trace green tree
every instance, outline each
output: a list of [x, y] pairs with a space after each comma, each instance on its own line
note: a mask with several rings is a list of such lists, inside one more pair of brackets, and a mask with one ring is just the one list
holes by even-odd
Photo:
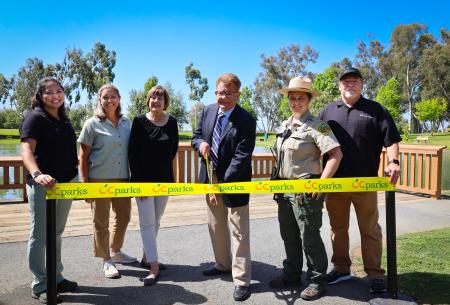
[[188, 123], [188, 119], [187, 118], [188, 114], [186, 110], [186, 108], [183, 102], [183, 97], [180, 91], [176, 92], [175, 91], [172, 86], [168, 81], [165, 86], [167, 90], [170, 97], [170, 102], [169, 106], [167, 110], [168, 113], [177, 119], [179, 131], [183, 129], [183, 125]]
[[[433, 46], [425, 50], [419, 64], [419, 72], [421, 84], [421, 96], [423, 100], [432, 98], [436, 96], [442, 96], [447, 102], [450, 105], [450, 40], [447, 38], [450, 37], [450, 32], [443, 29], [441, 31], [441, 42], [437, 43]], [[445, 119], [448, 121], [450, 118], [450, 107], [446, 111]]]
[[281, 118], [279, 114], [279, 109], [282, 97], [278, 90], [288, 85], [290, 79], [296, 76], [305, 75], [314, 76], [307, 69], [308, 63], [315, 63], [318, 57], [318, 52], [309, 46], [305, 46], [302, 51], [299, 45], [294, 44], [287, 47], [281, 48], [278, 52], [276, 56], [269, 56], [261, 55], [262, 60], [260, 64], [263, 70], [258, 75], [254, 82], [254, 94], [253, 99], [255, 108], [259, 116], [260, 120], [257, 121], [265, 132], [272, 131], [281, 123]]
[[[416, 114], [418, 119], [424, 124], [426, 128], [432, 132], [437, 132], [438, 122], [439, 118], [447, 111], [448, 103], [444, 98], [436, 98], [438, 97], [426, 100], [416, 103]], [[427, 122], [429, 122], [429, 126], [426, 125]]]
[[376, 101], [383, 105], [387, 109], [391, 115], [395, 122], [401, 122], [401, 116], [403, 112], [402, 105], [402, 90], [401, 85], [395, 78], [391, 78], [384, 86], [381, 86], [379, 91], [376, 97]]
[[112, 83], [115, 77], [113, 69], [116, 63], [116, 52], [108, 50], [104, 44], [97, 42], [89, 52], [84, 55], [82, 49], [67, 49], [62, 63], [58, 63], [49, 67], [52, 71], [51, 75], [61, 80], [65, 89], [65, 93], [70, 106], [80, 101], [82, 92], [85, 91], [89, 101], [97, 94], [99, 88], [106, 83]]
[[128, 116], [132, 121], [136, 116], [147, 113], [148, 111], [147, 98], [147, 94], [150, 89], [158, 84], [158, 78], [155, 76], [150, 76], [147, 80], [144, 85], [144, 90], [138, 90], [132, 89], [129, 94], [130, 98], [130, 103], [127, 109]]
[[185, 69], [185, 74], [186, 82], [189, 86], [190, 89], [189, 98], [190, 101], [197, 102], [201, 101], [203, 96], [209, 88], [208, 86], [208, 82], [207, 78], [202, 78], [200, 70], [193, 68], [193, 63], [190, 63]]
[[410, 132], [417, 132], [418, 128], [415, 116], [415, 104], [420, 98], [420, 85], [419, 70], [418, 66], [424, 51], [436, 43], [435, 39], [432, 35], [427, 33], [427, 26], [420, 24], [398, 25], [392, 32], [390, 40], [390, 49], [386, 52], [385, 56], [380, 62], [380, 66], [386, 77], [389, 78], [393, 77], [397, 79], [402, 86], [403, 95], [407, 105], [410, 117], [409, 122]]
[[68, 109], [67, 113], [73, 127], [76, 131], [81, 131], [82, 128], [85, 121], [93, 115], [93, 108], [94, 106], [92, 100], [90, 100], [84, 105], [78, 104]]
[[315, 115], [318, 115], [320, 111], [326, 106], [331, 103], [335, 101], [340, 97], [340, 93], [338, 85], [338, 77], [341, 70], [339, 62], [338, 64], [333, 64], [329, 67], [322, 73], [317, 74], [314, 80], [313, 84], [313, 88], [321, 93], [321, 95], [313, 99], [310, 105], [311, 112]]
[[35, 92], [37, 82], [44, 77], [52, 74], [51, 67], [44, 65], [43, 61], [37, 58], [31, 58], [26, 60], [26, 65], [20, 68], [17, 75], [13, 75], [10, 82], [12, 83], [11, 90], [11, 94], [9, 98], [10, 103], [16, 111], [17, 115], [23, 119], [28, 111], [31, 109], [31, 101]]
[[191, 107], [189, 114], [189, 118], [192, 130], [196, 130], [195, 129], [197, 126], [198, 120], [199, 122], [201, 112], [205, 106], [202, 102], [198, 101]]
[[31, 58], [27, 59], [25, 65], [18, 70], [17, 74], [12, 75], [9, 80], [2, 75], [0, 79], [0, 99], [4, 104], [8, 101], [20, 117], [24, 117], [25, 113], [31, 109], [31, 100], [35, 91], [38, 80], [44, 77], [54, 77], [60, 80], [65, 89], [65, 95], [70, 107], [74, 103], [79, 102], [83, 91], [87, 94], [89, 101], [96, 94], [100, 86], [113, 81], [114, 77], [112, 70], [115, 65], [115, 52], [107, 50], [104, 44], [96, 43], [93, 49], [85, 55], [78, 49], [67, 49], [62, 63], [50, 64], [45, 65], [41, 59], [35, 58]]
[[11, 109], [1, 109], [0, 112], [0, 128], [11, 129], [15, 129], [19, 128], [19, 126], [22, 120], [21, 119], [17, 114], [15, 110]]
[[385, 49], [383, 45], [377, 40], [369, 41], [369, 47], [364, 41], [360, 41], [357, 46], [358, 53], [356, 56], [355, 66], [360, 70], [364, 78], [364, 82], [363, 95], [370, 99], [375, 99], [377, 93], [381, 85], [386, 82], [384, 75], [381, 70], [379, 63], [382, 61], [385, 56]]
[[4, 75], [0, 73], [0, 101], [1, 103], [5, 103], [7, 100], [9, 96], [12, 84], [10, 82]]
[[253, 93], [249, 87], [245, 86], [240, 90], [241, 92], [239, 101], [239, 105], [244, 109], [251, 114], [254, 119], [257, 120], [257, 115], [252, 102], [252, 97]]
[[200, 101], [204, 95], [209, 88], [207, 78], [202, 78], [200, 70], [193, 68], [193, 63], [190, 63], [185, 69], [185, 74], [186, 82], [189, 86], [190, 90], [189, 96], [189, 100], [194, 103], [189, 114], [190, 124], [193, 130], [196, 128], [199, 118], [201, 110], [206, 106]]

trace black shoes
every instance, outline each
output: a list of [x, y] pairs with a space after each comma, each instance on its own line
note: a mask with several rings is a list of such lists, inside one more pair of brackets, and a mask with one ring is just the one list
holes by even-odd
[[224, 270], [220, 270], [214, 267], [207, 269], [202, 272], [203, 275], [206, 276], [215, 276], [223, 274], [228, 274], [232, 272], [228, 270], [229, 271]]
[[295, 277], [284, 274], [282, 275], [277, 277], [273, 279], [269, 282], [269, 286], [272, 288], [276, 288], [276, 289], [280, 288], [293, 287], [298, 287], [302, 286], [302, 282], [300, 278], [301, 277]]
[[77, 282], [66, 280], [68, 279], [64, 279], [64, 280], [57, 284], [57, 292], [62, 293], [74, 292], [77, 288], [78, 286]]
[[333, 270], [327, 274], [325, 280], [326, 283], [330, 285], [333, 284], [335, 284], [342, 281], [350, 280], [352, 276], [351, 275], [348, 271], [348, 273], [343, 273]]
[[369, 289], [370, 293], [376, 294], [379, 293], [383, 293], [387, 291], [386, 286], [383, 279], [379, 278], [374, 278], [376, 279], [371, 279], [369, 283]]
[[144, 286], [149, 286], [154, 285], [157, 281], [159, 277], [159, 273], [157, 276], [153, 277], [147, 277], [142, 279], [142, 280], [144, 284]]
[[235, 301], [243, 301], [247, 299], [250, 295], [250, 290], [248, 286], [235, 286], [234, 294], [233, 296]]

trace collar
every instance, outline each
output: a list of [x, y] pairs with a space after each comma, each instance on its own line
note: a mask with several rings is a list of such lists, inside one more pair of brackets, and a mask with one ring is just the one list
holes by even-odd
[[311, 114], [309, 110], [307, 110], [301, 117], [297, 119], [292, 116], [291, 116], [290, 120], [290, 124], [293, 126], [302, 126], [305, 122], [309, 120], [311, 116]]
[[234, 107], [224, 112], [219, 108], [218, 113], [219, 115], [219, 113], [223, 113], [228, 120], [230, 116], [233, 111], [236, 107], [235, 105]]
[[358, 104], [362, 103], [365, 99], [362, 95], [360, 97], [354, 105], [350, 107], [341, 100], [343, 99], [339, 99], [336, 103], [338, 108], [339, 107], [344, 106], [348, 108], [355, 108]]

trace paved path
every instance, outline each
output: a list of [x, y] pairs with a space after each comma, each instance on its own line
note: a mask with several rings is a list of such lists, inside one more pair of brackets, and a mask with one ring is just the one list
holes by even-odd
[[[131, 304], [235, 304], [232, 299], [233, 287], [230, 275], [210, 279], [202, 276], [201, 271], [210, 265], [213, 257], [206, 225], [202, 224], [162, 228], [159, 237], [159, 249], [161, 261], [168, 265], [168, 269], [161, 273], [160, 281], [152, 287], [143, 287], [139, 279], [148, 273], [137, 265], [117, 266], [123, 275], [120, 279], [108, 280], [102, 276], [101, 261], [92, 257], [92, 236], [66, 237], [63, 242], [63, 261], [65, 265], [64, 274], [70, 279], [79, 282], [80, 286], [78, 293], [63, 295], [65, 304]], [[299, 298], [300, 290], [281, 290], [273, 291], [268, 285], [268, 281], [278, 274], [284, 254], [276, 217], [251, 220], [251, 235], [253, 279], [251, 284], [252, 296], [241, 304], [343, 304], [366, 304], [375, 297], [369, 293], [364, 279], [357, 278], [329, 287], [326, 296], [314, 302], [305, 302]], [[0, 304], [40, 304], [30, 298], [29, 284], [31, 279], [26, 260], [26, 242], [12, 242], [0, 244]], [[450, 200], [419, 199], [397, 204], [397, 232], [402, 233], [450, 226]], [[139, 231], [128, 231], [124, 249], [128, 253], [138, 256], [142, 253]], [[351, 244], [354, 249], [359, 246], [359, 237], [355, 218], [353, 213], [351, 227]], [[324, 224], [322, 233], [329, 254], [330, 252], [328, 215], [324, 213]], [[380, 208], [381, 216], [380, 224], [384, 225], [384, 208]]]

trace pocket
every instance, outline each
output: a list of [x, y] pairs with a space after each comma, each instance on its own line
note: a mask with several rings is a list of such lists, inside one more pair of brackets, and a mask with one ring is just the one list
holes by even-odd
[[293, 135], [287, 140], [286, 141], [284, 145], [285, 148], [291, 150], [297, 150], [299, 149], [301, 144], [305, 142], [306, 138], [306, 133], [302, 133], [304, 134], [297, 134]]

